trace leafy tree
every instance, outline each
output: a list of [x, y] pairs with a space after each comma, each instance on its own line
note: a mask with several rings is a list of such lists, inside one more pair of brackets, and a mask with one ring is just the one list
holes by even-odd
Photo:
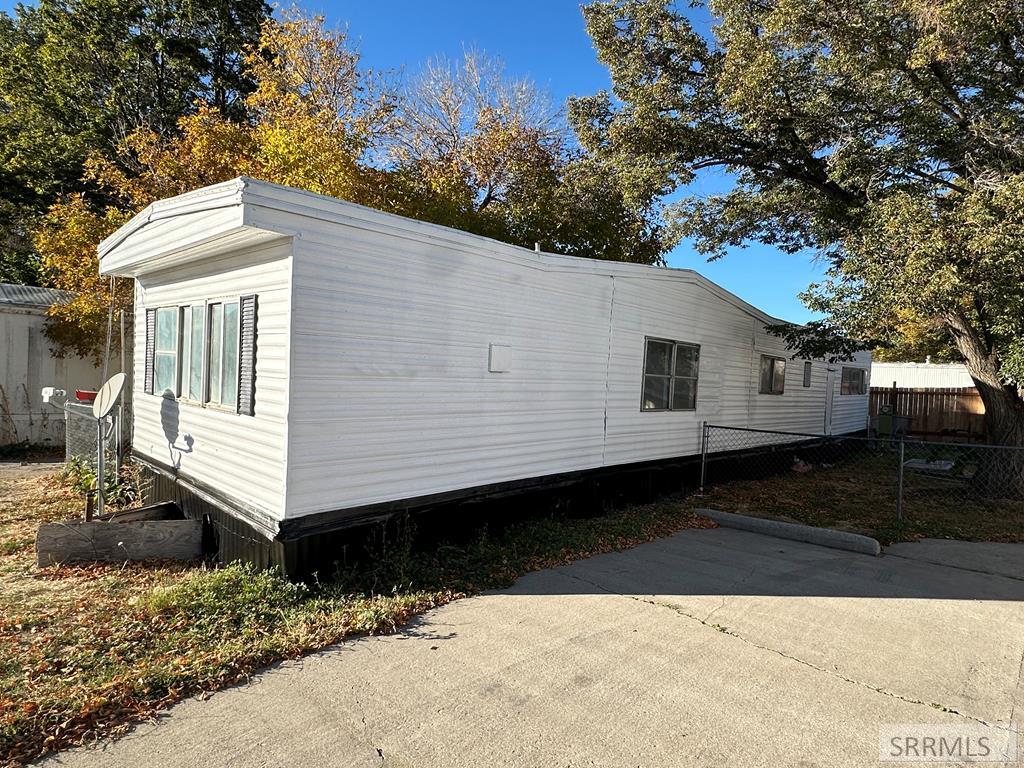
[[727, 247], [757, 240], [790, 251], [814, 248], [831, 264], [827, 279], [805, 294], [808, 305], [828, 315], [803, 333], [789, 330], [799, 352], [847, 337], [904, 344], [923, 333], [944, 337], [966, 364], [985, 402], [990, 441], [1024, 444], [1024, 248], [1024, 13], [1010, 0], [970, 3], [959, 0], [863, 0], [854, 4], [815, 0], [710, 0], [718, 23], [706, 37], [671, 3], [660, 0], [615, 0], [590, 4], [584, 11], [589, 32], [613, 79], [613, 92], [576, 100], [570, 114], [584, 144], [617, 166], [632, 199], [646, 201], [685, 186], [701, 168], [718, 167], [734, 175], [735, 185], [729, 193], [702, 198], [691, 195], [673, 206], [668, 217], [676, 235], [693, 237], [700, 251], [717, 258]]
[[209, 103], [224, 116], [243, 117], [243, 98], [254, 86], [242, 67], [242, 50], [254, 40], [270, 9], [263, 0], [172, 0], [153, 3], [142, 0], [40, 0], [35, 6], [17, 5], [12, 16], [0, 12], [0, 180], [4, 185], [0, 207], [0, 261], [11, 266], [4, 273], [34, 279], [30, 234], [40, 215], [61, 195], [84, 192], [96, 201], [98, 191], [82, 181], [84, 161], [91, 152], [110, 152], [141, 125], [165, 136], [173, 133], [179, 117], [192, 112], [197, 101]]
[[538, 244], [548, 250], [587, 257], [659, 263], [667, 246], [654, 205], [634, 206], [627, 204], [610, 165], [601, 163], [576, 149], [561, 112], [530, 80], [506, 78], [501, 62], [471, 49], [460, 62], [433, 60], [401, 90], [393, 132], [387, 143], [396, 188], [404, 191], [391, 207], [398, 212], [528, 247]]
[[[181, 118], [167, 136], [147, 124], [127, 134], [111, 152], [91, 151], [85, 163], [84, 183], [98, 193], [91, 200], [81, 195], [61, 198], [46, 214], [34, 237], [47, 279], [59, 287], [80, 291], [79, 301], [53, 311], [50, 335], [60, 349], [98, 353], [105, 339], [102, 322], [112, 299], [109, 282], [98, 278], [95, 245], [130, 215], [155, 200], [242, 175], [285, 184], [532, 247], [535, 241], [550, 249], [571, 254], [655, 263], [665, 248], [654, 205], [640, 210], [626, 204], [612, 167], [565, 148], [569, 138], [557, 114], [528, 82], [505, 80], [498, 64], [472, 54], [458, 67], [434, 64], [401, 91], [384, 77], [364, 68], [344, 29], [326, 28], [323, 19], [291, 9], [264, 23], [259, 41], [245, 56], [244, 73], [255, 85], [243, 104], [246, 120], [236, 122], [209, 101]], [[115, 283], [113, 300], [118, 309], [131, 301], [131, 291]]]
[[133, 296], [133, 281], [129, 279], [112, 279], [99, 275], [96, 251], [97, 244], [128, 220], [129, 216], [112, 206], [99, 213], [80, 194], [63, 199], [51, 208], [35, 235], [35, 244], [43, 259], [43, 272], [47, 282], [59, 288], [75, 292], [75, 297], [68, 303], [50, 307], [46, 330], [47, 335], [61, 353], [93, 358], [98, 363], [102, 361], [109, 312], [130, 309]]
[[542, 197], [553, 184], [566, 136], [557, 111], [530, 81], [506, 79], [499, 62], [475, 51], [467, 51], [462, 61], [432, 60], [402, 89], [394, 132], [389, 145], [390, 158], [414, 192], [412, 196], [426, 206], [419, 215], [456, 227], [490, 230], [498, 237], [507, 231], [511, 212], [524, 206], [530, 187]]
[[383, 133], [393, 107], [371, 73], [358, 69], [358, 55], [350, 46], [345, 32], [325, 29], [322, 18], [308, 17], [292, 10], [282, 12], [280, 20], [265, 20], [258, 43], [245, 52], [244, 75], [254, 83], [242, 106], [249, 119], [239, 123], [217, 107], [215, 94], [192, 113], [182, 116], [166, 135], [149, 124], [141, 125], [119, 140], [112, 151], [91, 151], [84, 162], [83, 182], [97, 193], [91, 199], [81, 194], [63, 196], [50, 208], [35, 231], [34, 244], [41, 257], [44, 276], [52, 285], [79, 293], [72, 303], [52, 308], [47, 333], [59, 351], [100, 356], [104, 342], [108, 307], [124, 308], [132, 302], [131, 282], [99, 277], [96, 250], [97, 243], [148, 203], [243, 174], [373, 205], [381, 204], [380, 174], [363, 162]]

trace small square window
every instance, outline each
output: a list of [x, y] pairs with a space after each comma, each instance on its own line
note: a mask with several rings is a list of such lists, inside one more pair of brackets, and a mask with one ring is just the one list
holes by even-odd
[[700, 349], [698, 345], [648, 338], [646, 342], [642, 401], [641, 409], [645, 411], [668, 410], [696, 410], [696, 404]]
[[843, 366], [841, 374], [841, 395], [863, 395], [867, 393], [866, 378], [866, 370], [862, 368]]
[[780, 395], [784, 393], [786, 362], [784, 358], [762, 355], [760, 359], [759, 388], [759, 393]]

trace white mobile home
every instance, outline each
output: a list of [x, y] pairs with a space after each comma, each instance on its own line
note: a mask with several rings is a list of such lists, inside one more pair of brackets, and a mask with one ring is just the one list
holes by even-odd
[[866, 427], [868, 354], [845, 366], [791, 359], [782, 342], [763, 328], [777, 321], [693, 272], [540, 253], [286, 187], [242, 178], [155, 203], [100, 245], [100, 272], [137, 278], [133, 451], [173, 488], [219, 506], [271, 541], [294, 541], [421, 501], [478, 493], [514, 483], [695, 455], [700, 451], [701, 422], [822, 434], [856, 432]]

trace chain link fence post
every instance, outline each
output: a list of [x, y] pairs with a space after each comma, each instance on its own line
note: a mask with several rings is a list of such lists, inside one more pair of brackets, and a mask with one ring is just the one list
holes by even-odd
[[699, 495], [703, 497], [705, 488], [707, 461], [708, 444], [709, 430], [709, 425], [707, 421], [702, 421], [701, 461], [700, 480], [699, 491]]
[[904, 470], [905, 466], [905, 439], [902, 433], [899, 437], [899, 445], [898, 460], [899, 462], [897, 484], [896, 511], [896, 521], [902, 521], [903, 517]]

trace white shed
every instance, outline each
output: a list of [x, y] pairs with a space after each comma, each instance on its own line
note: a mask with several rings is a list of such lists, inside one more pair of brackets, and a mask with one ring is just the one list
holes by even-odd
[[850, 433], [866, 428], [868, 354], [844, 365], [791, 359], [781, 340], [763, 330], [776, 320], [693, 272], [540, 253], [292, 188], [241, 178], [152, 204], [100, 245], [100, 272], [137, 278], [133, 452], [162, 480], [163, 493], [225, 511], [218, 519], [224, 536], [261, 534], [268, 542], [295, 542], [408, 506], [698, 454], [702, 422], [813, 433]]
[[47, 311], [54, 304], [67, 301], [73, 294], [55, 289], [0, 283], [0, 446], [22, 443], [35, 446], [62, 446], [65, 438], [65, 419], [62, 410], [42, 403], [41, 387], [52, 386], [73, 393], [75, 389], [96, 389], [101, 383], [101, 372], [92, 361], [73, 356], [63, 357], [52, 354], [51, 343], [44, 334]]

